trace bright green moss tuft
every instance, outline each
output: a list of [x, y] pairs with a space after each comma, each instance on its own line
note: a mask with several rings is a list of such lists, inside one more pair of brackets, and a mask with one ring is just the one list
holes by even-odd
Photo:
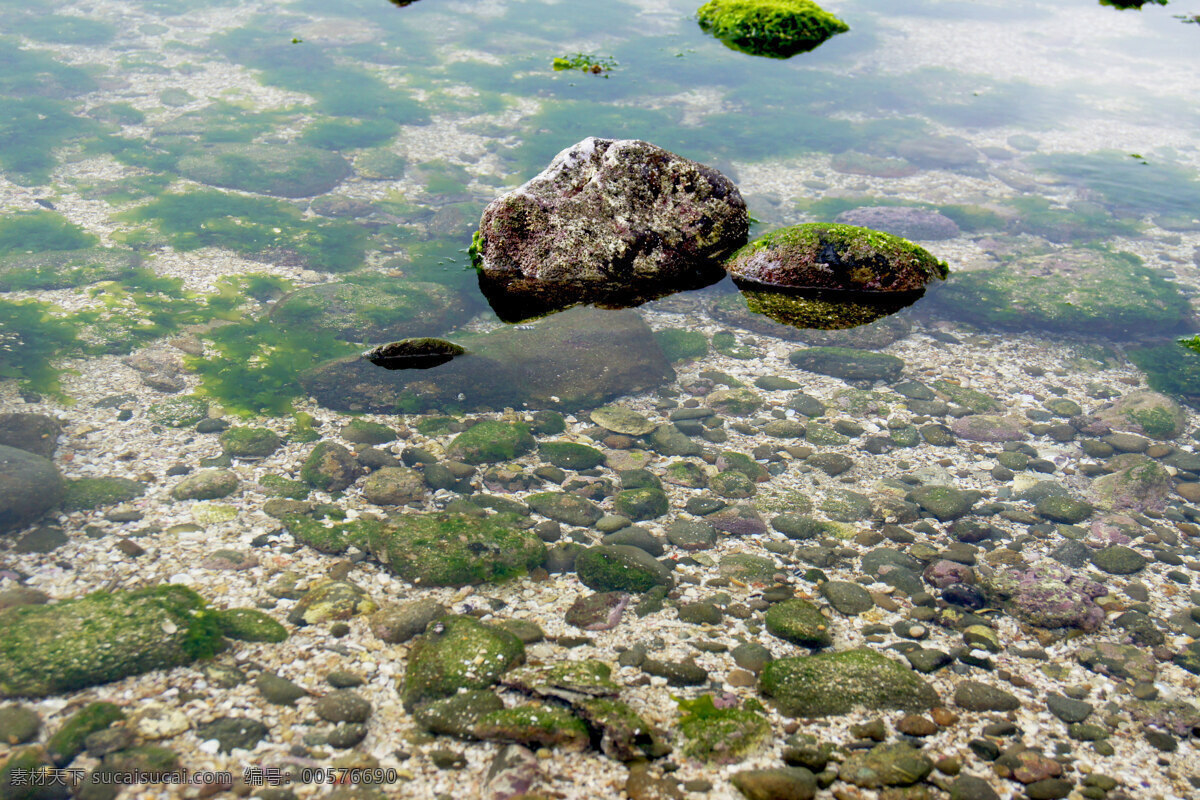
[[655, 331], [654, 336], [668, 361], [674, 362], [683, 360], [700, 358], [707, 354], [709, 348], [707, 336], [698, 331], [693, 331], [677, 328]]
[[25, 212], [8, 212], [0, 217], [0, 256], [16, 253], [36, 253], [46, 251], [66, 251], [87, 248], [97, 243], [97, 237], [84, 231], [81, 227], [72, 223], [63, 215], [49, 211], [29, 211]]
[[809, 0], [711, 0], [698, 10], [697, 15], [700, 27], [733, 49], [756, 55], [784, 58], [813, 49], [832, 36], [849, 30], [849, 26]]

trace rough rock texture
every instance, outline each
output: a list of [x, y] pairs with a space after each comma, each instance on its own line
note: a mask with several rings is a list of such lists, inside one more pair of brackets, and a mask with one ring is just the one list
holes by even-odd
[[769, 663], [764, 670], [759, 687], [763, 694], [774, 699], [780, 712], [789, 716], [814, 717], [847, 713], [857, 706], [863, 706], [873, 711], [892, 708], [913, 711], [927, 710], [938, 704], [938, 696], [934, 689], [914, 672], [900, 663], [872, 650], [861, 648], [852, 650], [778, 659]]
[[51, 508], [64, 497], [65, 485], [54, 464], [48, 459], [27, 451], [0, 445], [0, 533], [16, 528], [34, 519]]
[[222, 644], [216, 616], [192, 590], [182, 586], [166, 585], [130, 592], [98, 593], [53, 604], [20, 606], [0, 612], [0, 697], [41, 696], [77, 689], [152, 670], [177, 666], [212, 655]]
[[1177, 402], [1168, 396], [1150, 391], [1140, 391], [1125, 395], [1096, 412], [1094, 420], [1114, 431], [1130, 432], [1164, 440], [1174, 439], [1183, 433], [1187, 424], [1187, 415]]
[[736, 278], [757, 283], [793, 289], [901, 293], [922, 291], [929, 282], [947, 277], [948, 268], [925, 250], [901, 238], [865, 228], [839, 224], [807, 223], [777, 230], [758, 239], [739, 250], [727, 264], [728, 271]]
[[935, 211], [915, 208], [888, 206], [869, 206], [844, 211], [835, 218], [836, 223], [865, 227], [908, 239], [931, 240], [941, 240], [957, 237], [960, 232], [956, 223], [949, 218]]
[[592, 137], [560, 152], [544, 171], [519, 188], [494, 200], [483, 212], [475, 249], [481, 280], [510, 292], [538, 294], [538, 284], [579, 285], [636, 292], [638, 283], [677, 282], [726, 256], [745, 242], [749, 223], [745, 204], [735, 185], [717, 171], [640, 140], [611, 140]]
[[527, 328], [508, 328], [475, 337], [459, 337], [470, 352], [431, 370], [387, 370], [355, 357], [331, 361], [306, 371], [300, 379], [307, 391], [326, 407], [344, 411], [390, 412], [431, 408], [458, 402], [460, 392], [467, 407], [499, 408], [529, 406], [572, 410], [600, 405], [612, 398], [652, 388], [674, 378], [674, 373], [648, 327], [635, 310], [607, 311], [579, 307], [544, 319]]
[[1031, 625], [1044, 628], [1077, 628], [1090, 632], [1098, 629], [1104, 621], [1104, 611], [1093, 601], [1107, 592], [1106, 588], [1064, 567], [1047, 561], [1025, 569], [1013, 568], [990, 575], [984, 580], [984, 586], [998, 601], [1007, 602], [1010, 612], [1018, 619]]

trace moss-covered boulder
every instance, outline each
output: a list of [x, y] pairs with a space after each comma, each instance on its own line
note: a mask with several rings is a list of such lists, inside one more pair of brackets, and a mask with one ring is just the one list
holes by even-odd
[[1138, 391], [1125, 395], [1096, 412], [1096, 420], [1116, 431], [1130, 432], [1164, 440], [1175, 439], [1187, 429], [1188, 416], [1180, 405], [1168, 396], [1153, 391]]
[[190, 179], [212, 186], [283, 197], [310, 197], [328, 192], [350, 174], [350, 164], [339, 155], [325, 150], [297, 145], [270, 144], [239, 144], [210, 145], [200, 152], [183, 157], [178, 163], [179, 172]]
[[546, 547], [538, 536], [515, 526], [519, 518], [508, 513], [484, 517], [462, 514], [437, 513], [399, 515], [390, 525], [381, 527], [370, 535], [369, 547], [373, 555], [399, 577], [422, 586], [458, 586], [502, 580], [520, 575], [543, 564], [546, 557]]
[[565, 751], [581, 751], [587, 748], [590, 742], [589, 730], [584, 721], [567, 710], [560, 707], [537, 704], [527, 704], [494, 711], [484, 715], [472, 726], [472, 732], [477, 738], [487, 741], [511, 742], [533, 748], [550, 747]]
[[727, 264], [727, 269], [735, 278], [757, 284], [793, 289], [880, 293], [920, 293], [930, 281], [945, 279], [948, 267], [922, 248], [896, 236], [855, 226], [819, 223], [808, 223], [779, 230], [761, 237], [738, 251]]
[[65, 494], [65, 484], [53, 462], [39, 455], [12, 447], [0, 445], [0, 533], [20, 527], [38, 517], [61, 501]]
[[464, 616], [446, 616], [436, 623], [412, 644], [400, 689], [405, 710], [410, 711], [428, 702], [455, 695], [461, 690], [485, 689], [495, 684], [506, 671], [524, 660], [524, 644], [513, 634]]
[[301, 479], [310, 486], [328, 492], [337, 492], [346, 489], [358, 479], [364, 470], [350, 452], [342, 446], [332, 442], [323, 441], [316, 444], [301, 467]]
[[801, 598], [792, 598], [771, 605], [765, 616], [766, 629], [772, 634], [795, 644], [815, 649], [831, 646], [832, 636], [829, 626], [829, 622], [815, 605]]
[[66, 483], [66, 491], [62, 503], [63, 509], [69, 511], [86, 511], [109, 505], [130, 501], [143, 495], [147, 488], [146, 484], [129, 479], [116, 477], [69, 479]]
[[275, 432], [265, 428], [235, 426], [227, 429], [220, 434], [219, 440], [226, 454], [238, 458], [251, 458], [255, 459], [269, 457], [281, 446], [282, 440]]
[[678, 701], [683, 715], [679, 722], [679, 731], [682, 741], [681, 751], [684, 755], [711, 764], [730, 764], [739, 762], [763, 746], [770, 737], [771, 730], [769, 721], [763, 715], [748, 709], [717, 707], [711, 695], [706, 694], [690, 701]]
[[924, 712], [938, 704], [938, 695], [930, 685], [908, 667], [873, 650], [859, 648], [844, 651], [778, 659], [767, 664], [760, 678], [759, 689], [762, 694], [773, 699], [780, 712], [788, 716], [801, 717], [815, 717], [845, 714], [857, 707], [863, 707], [870, 711], [893, 709]]
[[645, 551], [629, 545], [601, 545], [583, 550], [576, 558], [575, 568], [581, 583], [598, 592], [620, 591], [642, 593], [658, 586], [670, 587], [674, 584], [670, 571]]
[[342, 427], [340, 431], [340, 437], [346, 441], [359, 444], [377, 445], [386, 443], [397, 439], [397, 432], [389, 426], [363, 419], [354, 419]]
[[75, 250], [28, 253], [13, 253], [0, 257], [0, 291], [41, 290], [60, 289], [87, 285], [103, 281], [117, 279], [134, 268], [135, 254], [131, 251], [96, 248]]
[[99, 592], [49, 605], [20, 606], [0, 611], [0, 697], [32, 696], [37, 697], [82, 688], [157, 669], [171, 668], [213, 655], [223, 644], [216, 613], [206, 608], [204, 602], [194, 591], [178, 585], [165, 585], [129, 592]]
[[663, 489], [652, 487], [621, 490], [613, 499], [613, 506], [615, 511], [635, 521], [654, 519], [662, 516], [669, 511], [669, 501]]
[[221, 633], [228, 638], [241, 641], [278, 643], [284, 641], [288, 635], [286, 628], [268, 614], [253, 608], [235, 608], [216, 612], [216, 620]]
[[537, 513], [563, 523], [583, 527], [588, 527], [596, 523], [603, 515], [601, 509], [589, 500], [581, 496], [565, 492], [540, 492], [526, 497], [525, 502]]
[[[384, 282], [370, 278], [354, 278], [345, 281], [321, 284], [298, 290], [282, 297], [272, 308], [270, 320], [289, 331], [329, 335], [344, 341], [378, 343], [443, 332], [466, 320], [469, 315], [465, 302], [453, 289], [441, 284], [416, 281], [398, 281]], [[383, 372], [369, 362], [363, 362], [373, 371]]]
[[478, 464], [511, 460], [532, 450], [536, 443], [527, 426], [519, 423], [509, 423], [493, 420], [478, 423], [454, 438], [447, 449], [447, 454], [450, 458], [472, 464]]
[[1131, 511], [1162, 510], [1172, 490], [1172, 482], [1170, 474], [1161, 464], [1141, 454], [1135, 453], [1126, 453], [1110, 459], [1107, 464], [1112, 471], [1095, 479], [1089, 491], [1089, 499], [1097, 507], [1111, 511]]
[[589, 446], [572, 442], [544, 442], [539, 445], [539, 454], [547, 461], [553, 465], [563, 469], [582, 470], [594, 468], [605, 462], [605, 456], [601, 451]]
[[380, 520], [365, 516], [347, 522], [337, 522], [317, 520], [311, 517], [298, 514], [286, 514], [281, 518], [287, 530], [298, 543], [306, 545], [319, 552], [334, 555], [344, 553], [351, 545], [365, 551], [371, 536], [384, 528], [385, 523]]
[[810, 0], [710, 0], [696, 12], [700, 27], [733, 49], [755, 55], [784, 58], [813, 49], [834, 35], [848, 31], [849, 26]]
[[1127, 253], [1080, 249], [1057, 251], [1051, 254], [1021, 258], [999, 267], [956, 274], [932, 299], [944, 313], [972, 323], [1007, 328], [1077, 331], [1086, 334], [1170, 331], [1180, 328], [1189, 313], [1188, 301], [1179, 287], [1143, 265], [1139, 258]]
[[351, 581], [330, 579], [318, 582], [302, 595], [287, 616], [288, 622], [294, 625], [318, 624], [329, 621], [349, 619], [356, 616], [368, 614], [378, 610], [378, 606], [362, 587]]
[[0, 797], [4, 800], [66, 800], [71, 796], [66, 782], [57, 774], [54, 764], [44, 749], [36, 745], [14, 748], [6, 760], [0, 766]]

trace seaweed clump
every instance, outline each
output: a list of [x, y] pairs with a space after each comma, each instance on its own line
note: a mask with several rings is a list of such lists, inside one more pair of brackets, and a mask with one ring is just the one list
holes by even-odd
[[848, 25], [809, 0], [711, 0], [697, 11], [700, 27], [734, 49], [751, 54], [779, 58], [787, 58], [813, 49], [834, 35], [848, 31]]

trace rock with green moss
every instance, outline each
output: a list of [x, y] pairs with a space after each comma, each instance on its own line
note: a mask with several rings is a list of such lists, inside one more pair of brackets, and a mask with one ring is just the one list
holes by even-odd
[[971, 323], [1008, 328], [1077, 331], [1085, 334], [1170, 331], [1182, 326], [1189, 312], [1188, 302], [1178, 286], [1147, 267], [1134, 255], [1096, 249], [1055, 251], [1051, 254], [1018, 259], [1001, 267], [958, 273], [932, 300], [946, 313]]
[[164, 585], [130, 592], [101, 592], [49, 605], [20, 606], [0, 611], [0, 697], [44, 696], [100, 684], [157, 669], [171, 668], [213, 655], [223, 644], [216, 615], [194, 591], [178, 585]]
[[292, 480], [276, 475], [269, 474], [259, 478], [258, 483], [269, 495], [298, 501], [306, 499], [311, 492], [311, 488], [303, 482]]
[[424, 498], [426, 492], [425, 477], [417, 470], [406, 467], [395, 467], [390, 466], [380, 468], [367, 476], [362, 485], [363, 496], [368, 501], [377, 505], [398, 505], [420, 501]]
[[539, 445], [539, 454], [550, 463], [563, 469], [582, 470], [594, 468], [605, 462], [605, 457], [603, 453], [595, 448], [574, 442], [544, 442]]
[[185, 395], [163, 399], [147, 408], [147, 416], [152, 422], [169, 427], [180, 428], [193, 426], [208, 416], [209, 407], [207, 402], [201, 398], [189, 395]]
[[545, 562], [547, 548], [538, 536], [517, 527], [519, 517], [509, 514], [498, 514], [485, 517], [463, 514], [401, 514], [389, 525], [381, 527], [371, 534], [369, 544], [371, 553], [395, 574], [419, 586], [458, 586], [503, 580], [527, 573]]
[[832, 645], [832, 637], [829, 627], [829, 622], [815, 605], [800, 598], [791, 598], [770, 606], [765, 616], [766, 629], [774, 635], [796, 644], [815, 649]]
[[711, 695], [705, 694], [693, 700], [677, 702], [684, 713], [679, 722], [679, 731], [682, 741], [681, 752], [686, 756], [710, 764], [730, 764], [739, 762], [759, 749], [770, 739], [770, 723], [763, 715], [751, 710], [716, 706]]
[[87, 737], [93, 733], [107, 729], [115, 722], [125, 719], [125, 714], [116, 704], [109, 702], [94, 702], [86, 705], [70, 716], [62, 725], [46, 742], [46, 749], [56, 765], [65, 766], [84, 750], [84, 743]]
[[200, 471], [187, 476], [180, 481], [171, 491], [172, 496], [178, 500], [210, 500], [229, 496], [238, 490], [240, 483], [236, 475], [228, 470], [211, 469]]
[[217, 623], [222, 634], [228, 638], [241, 641], [278, 643], [284, 641], [288, 635], [286, 628], [266, 613], [253, 608], [236, 608], [217, 612]]
[[491, 690], [467, 690], [442, 699], [426, 703], [415, 709], [413, 716], [418, 725], [425, 730], [436, 735], [450, 735], [465, 738], [474, 738], [474, 726], [482, 717], [505, 708], [503, 701]]
[[584, 549], [576, 558], [575, 569], [582, 583], [597, 592], [620, 591], [640, 593], [648, 591], [657, 586], [670, 587], [674, 584], [670, 571], [649, 554], [639, 548], [627, 545], [602, 545]]
[[564, 492], [540, 492], [526, 497], [525, 502], [537, 513], [563, 523], [583, 527], [588, 527], [596, 523], [604, 515], [599, 507], [587, 499], [575, 494]]
[[756, 490], [754, 482], [740, 472], [729, 470], [717, 474], [710, 479], [709, 484], [710, 488], [720, 497], [735, 499], [742, 499], [754, 496]]
[[1111, 472], [1095, 479], [1090, 487], [1089, 498], [1096, 507], [1111, 511], [1161, 511], [1172, 492], [1172, 480], [1169, 472], [1157, 462], [1141, 454], [1135, 453], [1125, 453], [1109, 459], [1107, 465]]
[[377, 445], [392, 441], [397, 438], [397, 432], [389, 426], [363, 419], [354, 419], [340, 429], [340, 435], [346, 441], [359, 444]]
[[657, 757], [663, 754], [658, 740], [652, 727], [627, 704], [617, 699], [608, 697], [597, 697], [578, 702], [574, 708], [600, 736], [600, 749], [608, 757], [618, 761], [627, 762], [648, 757]]
[[696, 12], [700, 27], [733, 49], [751, 54], [779, 58], [786, 58], [815, 48], [832, 36], [849, 30], [849, 26], [810, 0], [710, 0]]
[[350, 452], [342, 446], [332, 442], [321, 441], [313, 449], [302, 465], [300, 476], [303, 481], [313, 487], [328, 492], [337, 492], [346, 489], [358, 479], [363, 471], [362, 467]]
[[146, 484], [129, 479], [117, 477], [90, 478], [69, 479], [66, 483], [66, 492], [62, 502], [62, 509], [69, 511], [86, 511], [109, 505], [130, 501], [143, 495], [147, 488]]
[[707, 354], [709, 347], [708, 339], [702, 332], [676, 328], [669, 328], [655, 331], [654, 336], [668, 361], [674, 362], [684, 360], [701, 358]]
[[759, 284], [793, 289], [880, 293], [917, 293], [932, 281], [945, 279], [949, 269], [922, 248], [898, 237], [864, 228], [839, 224], [809, 223], [779, 230], [758, 239], [738, 251], [726, 266], [735, 278]]
[[475, 737], [487, 741], [510, 742], [533, 748], [547, 747], [569, 752], [578, 752], [587, 748], [591, 739], [587, 725], [571, 712], [559, 707], [537, 704], [527, 704], [491, 712], [481, 717], [471, 729]]
[[447, 616], [432, 625], [411, 647], [400, 689], [405, 710], [410, 711], [428, 702], [455, 695], [461, 690], [486, 689], [496, 683], [504, 673], [524, 659], [524, 646], [518, 638], [510, 633], [464, 616]]
[[708, 483], [708, 476], [704, 469], [698, 464], [688, 461], [679, 460], [669, 463], [663, 472], [662, 481], [669, 484], [691, 488], [705, 488]]
[[[350, 342], [377, 343], [441, 333], [468, 319], [469, 313], [464, 300], [449, 287], [435, 283], [412, 281], [384, 283], [365, 278], [314, 285], [285, 295], [272, 308], [270, 320], [288, 331], [332, 336]], [[362, 361], [370, 371], [385, 372], [368, 361]]]
[[1162, 440], [1173, 440], [1186, 430], [1188, 418], [1186, 413], [1177, 402], [1163, 394], [1150, 391], [1140, 391], [1125, 395], [1096, 412], [1096, 420], [1114, 430], [1139, 434]]
[[873, 712], [894, 709], [910, 711], [926, 711], [939, 703], [938, 694], [924, 679], [899, 662], [864, 647], [852, 650], [778, 659], [767, 664], [760, 679], [759, 689], [762, 694], [773, 699], [780, 712], [792, 717], [816, 717], [845, 714], [859, 706]]
[[454, 438], [447, 449], [447, 454], [450, 458], [470, 464], [478, 464], [511, 460], [532, 450], [536, 443], [527, 426], [519, 423], [510, 423], [494, 420], [489, 420], [478, 423]]
[[807, 371], [849, 380], [880, 380], [893, 381], [899, 378], [905, 364], [903, 360], [895, 356], [847, 347], [811, 347], [794, 351], [789, 356], [789, 360], [794, 366]]
[[746, 416], [755, 412], [762, 406], [762, 398], [756, 393], [744, 387], [721, 389], [710, 393], [706, 398], [707, 404], [713, 409], [723, 414], [734, 416]]
[[328, 192], [350, 174], [350, 165], [340, 155], [321, 149], [297, 145], [273, 144], [237, 144], [213, 144], [196, 154], [185, 156], [178, 163], [178, 171], [188, 178], [211, 186], [283, 197], [310, 197]]
[[287, 530], [297, 542], [311, 547], [319, 552], [334, 555], [343, 554], [351, 545], [365, 551], [371, 536], [382, 529], [386, 523], [370, 517], [362, 517], [346, 522], [325, 521], [298, 514], [286, 514], [282, 519]]
[[594, 659], [582, 659], [577, 661], [565, 661], [528, 667], [510, 672], [501, 680], [504, 685], [538, 697], [555, 699], [570, 703], [576, 703], [588, 697], [616, 697], [621, 687], [611, 679], [612, 668], [604, 662]]
[[264, 458], [273, 454], [282, 444], [280, 437], [270, 429], [236, 426], [223, 431], [219, 436], [219, 440], [226, 454], [233, 457], [242, 458]]
[[287, 616], [288, 622], [294, 625], [318, 624], [330, 621], [345, 620], [357, 616], [371, 613], [378, 610], [378, 606], [361, 586], [347, 580], [330, 580], [319, 581], [303, 594]]
[[655, 487], [646, 487], [634, 489], [626, 489], [617, 493], [613, 500], [613, 505], [615, 512], [635, 521], [654, 519], [662, 516], [669, 511], [669, 502], [667, 496], [663, 490]]
[[920, 782], [932, 772], [933, 763], [930, 758], [907, 742], [879, 744], [866, 751], [858, 751], [851, 754], [839, 768], [839, 778], [860, 788], [877, 789], [889, 786], [907, 786]]

